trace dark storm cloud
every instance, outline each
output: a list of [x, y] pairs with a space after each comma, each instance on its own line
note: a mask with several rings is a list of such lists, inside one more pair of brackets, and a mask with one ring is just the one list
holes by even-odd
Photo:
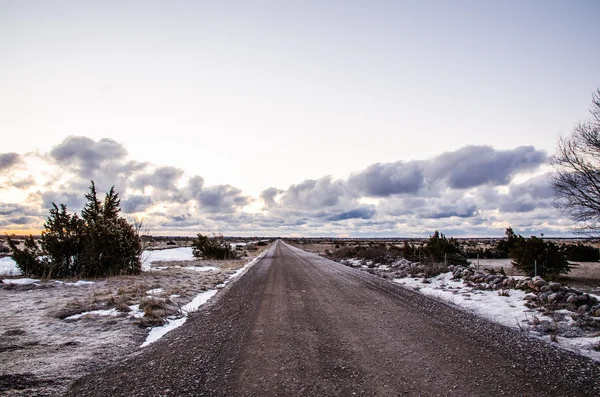
[[87, 177], [103, 166], [108, 161], [124, 159], [127, 154], [127, 152], [123, 146], [114, 140], [106, 138], [95, 141], [90, 138], [82, 136], [70, 136], [50, 151], [50, 157], [60, 164], [74, 166], [76, 172], [82, 176]]
[[427, 177], [436, 180], [445, 179], [451, 188], [462, 189], [474, 187], [485, 184], [498, 185], [507, 185], [513, 176], [520, 171], [532, 170], [547, 162], [548, 158], [545, 152], [536, 149], [532, 146], [523, 146], [510, 150], [497, 150], [489, 146], [468, 146], [455, 151], [443, 153], [428, 162], [425, 171]]
[[330, 221], [338, 221], [352, 219], [370, 219], [374, 217], [376, 213], [375, 206], [366, 206], [364, 207], [358, 208], [331, 216], [327, 219]]
[[395, 194], [410, 193], [414, 193], [423, 187], [424, 181], [424, 177], [422, 167], [422, 163], [413, 161], [406, 163], [401, 161], [394, 163], [379, 163], [373, 164], [362, 171], [352, 175], [348, 180], [348, 184], [366, 196], [381, 197], [385, 197]]
[[8, 153], [4, 153], [0, 154], [0, 171], [8, 170], [10, 168], [18, 164], [22, 161], [20, 155], [16, 153], [12, 152]]
[[229, 185], [216, 185], [214, 186], [206, 187], [201, 190], [197, 198], [197, 200], [202, 208], [202, 210], [215, 213], [217, 212], [228, 213], [234, 212], [238, 208], [245, 206], [249, 203], [249, 197], [243, 195], [241, 190]]

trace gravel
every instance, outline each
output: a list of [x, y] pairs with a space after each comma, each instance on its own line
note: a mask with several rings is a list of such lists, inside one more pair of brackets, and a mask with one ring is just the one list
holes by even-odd
[[563, 395], [596, 396], [600, 394], [600, 366], [589, 359], [554, 348], [541, 341], [364, 272], [347, 267], [289, 246], [279, 241], [237, 281], [230, 284], [198, 312], [191, 315], [187, 323], [133, 357], [78, 380], [67, 394], [73, 396], [390, 396], [404, 395], [437, 396]]

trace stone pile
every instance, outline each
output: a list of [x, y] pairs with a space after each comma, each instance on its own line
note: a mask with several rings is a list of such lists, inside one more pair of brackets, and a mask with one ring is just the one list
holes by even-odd
[[515, 289], [522, 290], [531, 294], [525, 296], [525, 300], [527, 300], [530, 307], [545, 307], [551, 310], [558, 310], [565, 309], [583, 315], [589, 315], [595, 317], [600, 317], [600, 301], [596, 298], [587, 294], [569, 287], [564, 286], [556, 282], [548, 282], [539, 276], [535, 277], [508, 277], [502, 274], [491, 274], [479, 271], [472, 267], [457, 266], [450, 266], [454, 279], [462, 279], [464, 283], [474, 289], [483, 290], [502, 290]]

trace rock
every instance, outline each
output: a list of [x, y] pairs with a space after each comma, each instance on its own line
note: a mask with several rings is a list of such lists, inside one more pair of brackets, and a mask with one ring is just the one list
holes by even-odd
[[541, 287], [540, 290], [542, 292], [549, 292], [551, 290], [549, 286], [545, 285]]
[[547, 282], [544, 280], [540, 278], [535, 280], [534, 279], [533, 283], [535, 286], [539, 288], [543, 286], [547, 285]]
[[577, 295], [573, 293], [571, 293], [567, 295], [567, 303], [575, 303], [575, 302], [577, 299]]
[[559, 294], [557, 293], [551, 293], [547, 298], [548, 303], [552, 303], [556, 301], [559, 297]]
[[600, 309], [598, 309], [594, 312], [594, 316], [596, 317], [600, 317]]
[[554, 292], [558, 292], [560, 290], [561, 286], [561, 284], [556, 282], [550, 282], [548, 285], [549, 288]]
[[584, 294], [582, 295], [577, 295], [576, 298], [576, 303], [580, 304], [584, 304], [588, 302], [590, 297], [588, 294]]
[[584, 314], [588, 312], [590, 308], [589, 307], [588, 305], [583, 305], [578, 308], [578, 313], [580, 314]]
[[537, 296], [539, 300], [545, 302], [547, 301], [550, 294], [549, 292], [542, 292]]

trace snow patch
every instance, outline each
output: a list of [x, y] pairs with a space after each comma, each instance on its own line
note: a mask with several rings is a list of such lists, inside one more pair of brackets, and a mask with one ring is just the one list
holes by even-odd
[[189, 313], [197, 311], [201, 305], [205, 303], [217, 293], [217, 290], [209, 290], [199, 294], [189, 303], [183, 306], [181, 310], [185, 313]]
[[141, 260], [142, 262], [142, 271], [154, 270], [151, 267], [152, 263], [160, 261], [190, 261], [195, 259], [192, 253], [192, 247], [180, 247], [176, 248], [161, 250], [154, 250], [150, 251], [146, 250], [142, 252]]
[[0, 258], [0, 275], [11, 276], [16, 276], [23, 275], [21, 271], [17, 266], [16, 262], [14, 261], [12, 257], [2, 257], [4, 258]]
[[88, 315], [107, 316], [115, 316], [119, 314], [116, 309], [112, 308], [114, 309], [96, 310], [92, 311], [84, 312], [66, 317], [65, 320], [74, 320]]
[[173, 317], [167, 318], [167, 324], [160, 326], [151, 328], [150, 332], [145, 341], [140, 347], [144, 347], [158, 340], [168, 333], [184, 324], [187, 320], [188, 314], [197, 310], [201, 305], [205, 303], [216, 294], [217, 290], [208, 290], [197, 295], [192, 301], [181, 308], [180, 312], [184, 317]]
[[210, 266], [188, 266], [186, 267], [182, 267], [182, 269], [195, 271], [200, 272], [215, 271], [220, 269], [218, 267]]
[[174, 319], [168, 318], [166, 324], [162, 326], [152, 328], [144, 343], [139, 347], [145, 347], [152, 343], [156, 342], [158, 340], [168, 333], [184, 324], [188, 318], [185, 316], [183, 317]]
[[[187, 320], [188, 314], [198, 310], [200, 306], [209, 301], [218, 291], [216, 290], [209, 290], [199, 294], [190, 302], [181, 308], [180, 313], [183, 317], [172, 317], [167, 319], [167, 323], [163, 326], [151, 328], [150, 332], [144, 343], [139, 347], [144, 347], [158, 340], [169, 332], [183, 325]], [[222, 288], [229, 282], [240, 275], [249, 267], [258, 261], [267, 251], [265, 251], [235, 272], [222, 284], [218, 285], [217, 288]]]
[[2, 282], [6, 284], [12, 284], [23, 285], [34, 284], [40, 282], [40, 280], [38, 279], [24, 278], [19, 278], [17, 279], [3, 279]]
[[71, 286], [83, 286], [87, 285], [96, 284], [96, 282], [83, 280], [79, 280], [75, 282], [65, 282], [57, 280], [53, 281], [58, 284], [61, 284]]
[[[426, 295], [440, 299], [464, 308], [480, 316], [509, 327], [526, 330], [530, 329], [530, 322], [535, 316], [540, 320], [554, 321], [541, 315], [536, 311], [526, 307], [524, 298], [526, 294], [523, 290], [507, 289], [509, 296], [500, 296], [498, 291], [475, 290], [464, 284], [462, 280], [452, 280], [453, 274], [449, 272], [428, 279], [423, 283], [422, 279], [406, 278], [394, 279], [393, 281]], [[555, 346], [567, 350], [573, 351], [591, 358], [600, 362], [600, 353], [592, 348], [600, 343], [600, 337], [585, 337], [567, 338], [558, 336], [558, 342]]]

